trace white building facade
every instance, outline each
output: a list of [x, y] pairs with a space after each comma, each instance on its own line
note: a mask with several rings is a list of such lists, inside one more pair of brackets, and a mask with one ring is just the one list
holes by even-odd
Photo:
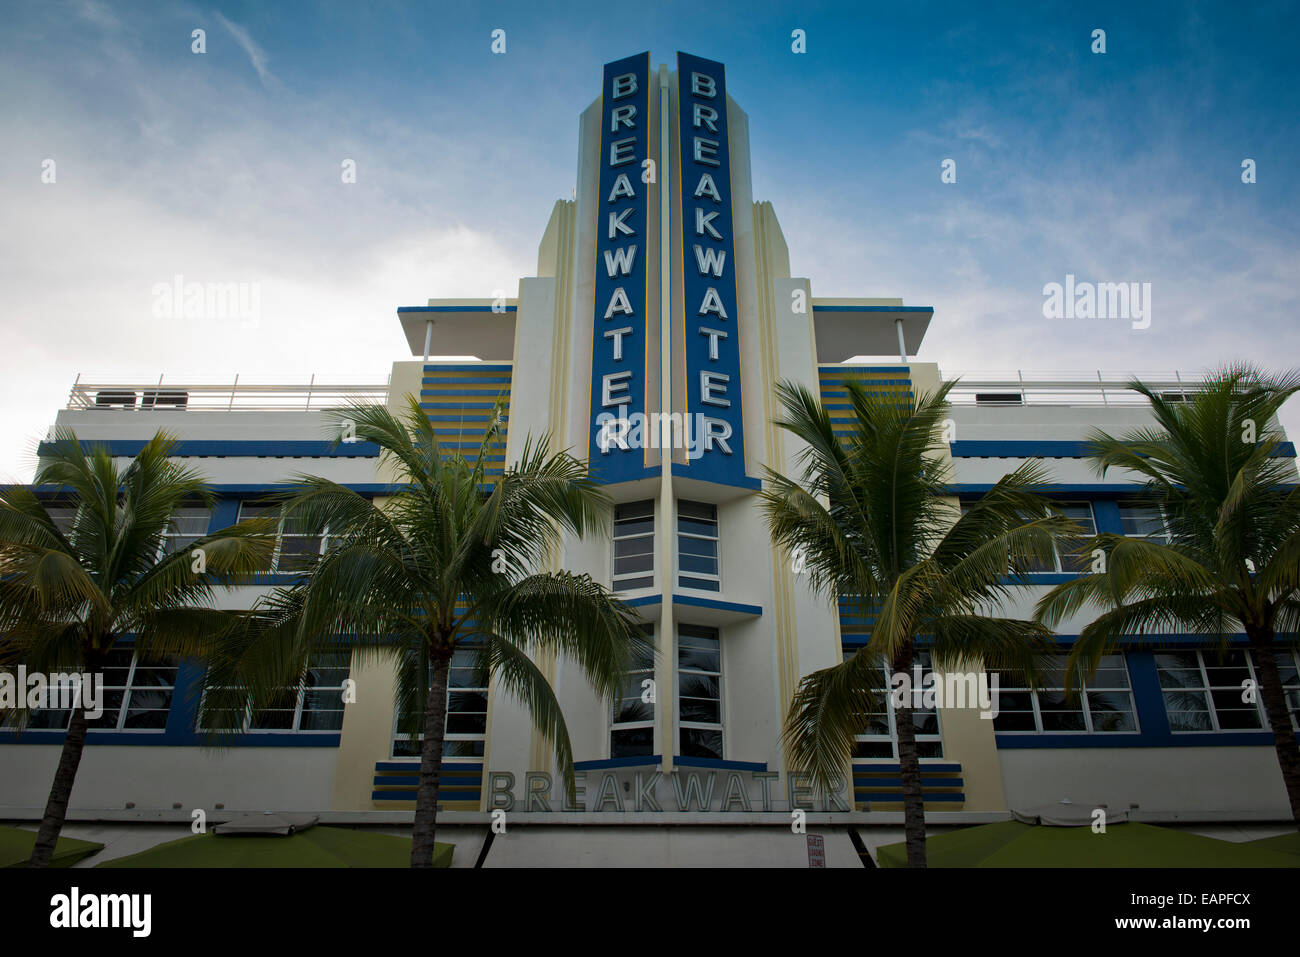
[[[185, 520], [192, 535], [250, 516], [296, 472], [322, 475], [378, 498], [392, 491], [368, 443], [333, 444], [329, 406], [359, 395], [398, 409], [415, 394], [443, 440], [474, 450], [498, 401], [508, 408], [504, 464], [543, 432], [587, 461], [616, 504], [610, 536], [567, 541], [554, 566], [589, 573], [634, 606], [657, 648], [628, 686], [654, 689], [615, 704], [599, 700], [570, 661], [538, 660], [562, 703], [578, 761], [579, 795], [567, 802], [545, 743], [519, 703], [453, 665], [440, 817], [451, 835], [484, 835], [493, 808], [506, 810], [507, 830], [492, 852], [493, 863], [806, 864], [807, 845], [790, 812], [805, 809], [809, 832], [825, 834], [828, 863], [858, 864], [849, 827], [870, 844], [901, 839], [901, 788], [892, 715], [882, 716], [861, 739], [840, 791], [819, 794], [784, 764], [781, 723], [798, 680], [866, 642], [867, 625], [810, 593], [787, 554], [773, 550], [757, 503], [764, 466], [796, 475], [797, 440], [775, 427], [777, 382], [793, 379], [818, 393], [834, 417], [847, 422], [845, 380], [901, 400], [939, 386], [940, 369], [917, 359], [933, 310], [889, 298], [817, 299], [809, 279], [795, 276], [772, 204], [752, 200], [747, 116], [727, 94], [723, 64], [679, 53], [673, 69], [642, 54], [605, 65], [600, 96], [582, 113], [576, 199], [556, 202], [539, 247], [537, 275], [521, 279], [514, 300], [440, 300], [397, 310], [414, 357], [395, 362], [388, 383], [353, 387], [79, 383], [57, 423], [126, 457], [162, 427], [181, 437], [177, 455], [209, 476], [221, 502]], [[999, 716], [984, 720], [976, 708], [940, 708], [917, 717], [928, 817], [935, 824], [981, 823], [1061, 799], [1204, 827], [1265, 825], [1290, 816], [1262, 706], [1240, 702], [1253, 665], [1243, 645], [1224, 657], [1191, 636], [1147, 636], [1105, 661], [1078, 701], [1058, 691], [1001, 688]], [[317, 812], [326, 820], [389, 825], [411, 820], [417, 747], [396, 732], [392, 668], [321, 660], [282, 710], [261, 717], [236, 743], [215, 751], [196, 721], [202, 664], [139, 662], [126, 647], [110, 680], [110, 708], [89, 733], [69, 820], [187, 822], [196, 807], [216, 816], [267, 809]], [[1113, 472], [1100, 481], [1083, 455], [1083, 435], [1095, 426], [1117, 434], [1151, 421], [1125, 376], [1081, 372], [1077, 377], [969, 377], [953, 397], [955, 498], [974, 498], [1027, 458], [1045, 461], [1054, 477], [1048, 492], [1083, 526], [1123, 534], [1160, 535], [1160, 522], [1136, 503], [1137, 477]], [[0, 818], [40, 817], [63, 738], [54, 716], [45, 726], [0, 733]], [[288, 532], [265, 575], [222, 596], [228, 607], [246, 607], [265, 589], [293, 579], [296, 556], [328, 544]], [[1045, 590], [1081, 570], [1079, 557], [1062, 553], [1005, 611], [1026, 618]], [[1294, 656], [1280, 661], [1296, 714], [1300, 693]], [[1060, 625], [1062, 653], [1087, 620], [1083, 616]], [[1173, 392], [1193, 388], [1194, 381], [1171, 374], [1156, 384]], [[356, 700], [343, 704], [338, 688], [355, 680]]]

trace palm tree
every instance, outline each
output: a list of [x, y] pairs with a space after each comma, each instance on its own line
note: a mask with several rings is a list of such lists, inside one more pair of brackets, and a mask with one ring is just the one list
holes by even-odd
[[[1074, 527], [1033, 491], [1047, 476], [1030, 462], [1003, 477], [987, 494], [961, 513], [950, 503], [949, 470], [934, 454], [948, 406], [949, 383], [909, 404], [871, 396], [855, 382], [846, 383], [853, 417], [850, 429], [841, 437], [817, 397], [801, 385], [783, 381], [777, 390], [786, 415], [776, 423], [803, 441], [797, 481], [767, 468], [762, 502], [773, 543], [803, 557], [811, 589], [837, 603], [844, 598], [863, 616], [874, 616], [867, 644], [841, 663], [805, 676], [794, 694], [782, 733], [792, 769], [809, 773], [822, 788], [842, 779], [856, 740], [878, 707], [873, 688], [880, 684], [882, 664], [896, 674], [910, 674], [922, 636], [929, 642], [937, 669], [1010, 669], [1035, 682], [1052, 633], [1039, 623], [991, 616], [988, 611], [1037, 563], [1051, 561], [1055, 539]], [[895, 707], [909, 866], [925, 867], [925, 823], [913, 710], [905, 697], [903, 707]]]
[[[58, 522], [32, 488], [19, 486], [0, 490], [0, 667], [9, 670], [21, 665], [41, 675], [101, 672], [114, 646], [130, 634], [139, 659], [202, 656], [239, 616], [210, 607], [215, 587], [255, 571], [269, 556], [268, 528], [251, 521], [204, 536], [168, 553], [163, 537], [174, 528], [178, 508], [198, 503], [210, 509], [215, 498], [201, 475], [169, 459], [175, 442], [161, 431], [121, 470], [103, 446], [84, 451], [74, 432], [60, 429], [35, 477], [35, 485], [58, 489], [59, 502], [74, 514], [69, 521]], [[71, 710], [59, 762], [29, 865], [48, 866], [64, 820], [89, 727], [86, 704], [79, 695]], [[21, 711], [7, 716], [23, 727], [29, 715]]]
[[1103, 611], [1080, 632], [1066, 674], [1092, 675], [1101, 656], [1143, 631], [1199, 633], [1214, 636], [1223, 651], [1231, 635], [1243, 630], [1254, 656], [1259, 685], [1294, 819], [1300, 828], [1300, 757], [1275, 652], [1295, 645], [1300, 617], [1300, 497], [1294, 463], [1276, 454], [1284, 437], [1274, 424], [1282, 404], [1300, 389], [1300, 371], [1272, 376], [1251, 365], [1233, 363], [1209, 375], [1200, 388], [1179, 402], [1136, 380], [1128, 387], [1145, 396], [1157, 425], [1117, 438], [1098, 430], [1090, 435], [1093, 465], [1102, 477], [1112, 468], [1128, 469], [1147, 479], [1141, 500], [1162, 511], [1168, 543], [1112, 534], [1098, 534], [1087, 547], [1101, 549], [1106, 557], [1104, 569], [1058, 586], [1042, 598], [1036, 611], [1039, 619], [1053, 625], [1089, 604]]
[[294, 585], [276, 590], [257, 607], [257, 624], [216, 668], [214, 684], [243, 685], [253, 699], [268, 700], [285, 675], [301, 671], [309, 657], [323, 650], [354, 649], [361, 660], [388, 660], [397, 666], [399, 712], [416, 714], [423, 736], [411, 860], [413, 868], [432, 865], [447, 712], [450, 663], [457, 649], [472, 649], [482, 687], [490, 679], [527, 705], [535, 725], [549, 741], [572, 795], [573, 755], [566, 724], [554, 692], [530, 654], [559, 653], [578, 663], [599, 695], [614, 698], [634, 657], [647, 648], [631, 610], [588, 576], [549, 569], [565, 532], [578, 536], [606, 525], [611, 504], [572, 455], [548, 451], [549, 439], [524, 443], [518, 462], [495, 477], [489, 473], [489, 454], [499, 446], [500, 419], [493, 423], [473, 460], [440, 445], [426, 413], [413, 397], [400, 418], [383, 407], [355, 405], [336, 415], [354, 424], [356, 440], [377, 443], [400, 488], [381, 505], [322, 477], [296, 476], [296, 489], [282, 500], [286, 519], [309, 533], [328, 533], [330, 544]]

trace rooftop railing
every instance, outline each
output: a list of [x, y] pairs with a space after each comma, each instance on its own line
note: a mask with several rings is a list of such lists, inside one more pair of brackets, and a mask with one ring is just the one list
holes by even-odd
[[1029, 372], [1014, 370], [1007, 372], [982, 370], [966, 372], [944, 370], [944, 380], [961, 379], [949, 395], [951, 403], [965, 405], [1071, 405], [1138, 406], [1147, 404], [1145, 397], [1129, 388], [1129, 383], [1136, 378], [1169, 399], [1180, 400], [1199, 389], [1201, 375], [1167, 371], [1159, 372]]
[[197, 383], [187, 380], [172, 382], [162, 376], [148, 383], [132, 382], [85, 382], [78, 376], [70, 392], [67, 408], [73, 410], [151, 411], [156, 410], [199, 411], [308, 411], [342, 407], [353, 402], [386, 403], [389, 391], [389, 383], [318, 383], [314, 375], [306, 383], [263, 382], [234, 376], [233, 381], [222, 383]]

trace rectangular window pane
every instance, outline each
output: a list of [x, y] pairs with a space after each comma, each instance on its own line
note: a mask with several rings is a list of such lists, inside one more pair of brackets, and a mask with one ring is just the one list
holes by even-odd
[[624, 591], [653, 586], [654, 554], [654, 504], [652, 499], [616, 505], [613, 532], [613, 590]]
[[721, 651], [719, 633], [716, 628], [678, 624], [678, 691], [677, 695], [680, 755], [722, 758]]
[[717, 509], [714, 504], [683, 501], [677, 503], [678, 516], [677, 557], [679, 576], [679, 586], [714, 591], [721, 590], [717, 578], [720, 572], [719, 563]]

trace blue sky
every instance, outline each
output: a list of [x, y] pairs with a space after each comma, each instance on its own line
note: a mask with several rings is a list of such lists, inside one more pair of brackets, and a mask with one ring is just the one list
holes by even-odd
[[[0, 479], [30, 479], [33, 442], [43, 435], [78, 372], [89, 378], [323, 378], [380, 381], [405, 349], [394, 309], [433, 297], [488, 296], [535, 272], [536, 247], [554, 200], [572, 195], [578, 114], [598, 93], [601, 64], [643, 50], [670, 64], [679, 49], [726, 63], [729, 91], [750, 116], [754, 198], [773, 201], [790, 246], [792, 267], [821, 296], [895, 296], [936, 309], [922, 358], [949, 370], [1199, 370], [1234, 356], [1298, 366], [1300, 93], [1293, 43], [1300, 20], [1295, 4], [1076, 3], [1014, 4], [484, 3], [160, 4], [79, 2], [3, 3], [0, 60], [0, 315], [6, 339], [5, 416], [0, 417]], [[1044, 319], [1042, 286], [1070, 274], [1095, 282], [1152, 282], [1152, 325]], [[154, 318], [151, 288], [179, 273], [194, 281], [260, 283], [262, 298], [258, 323]], [[207, 30], [207, 53], [190, 53], [192, 29]], [[492, 29], [506, 29], [507, 53], [490, 53]], [[341, 185], [340, 162], [356, 160], [357, 183]], [[1242, 159], [1256, 160], [1258, 183], [1241, 183]], [[940, 163], [956, 160], [957, 183], [940, 183]], [[1093, 29], [1106, 30], [1107, 53], [1090, 52]], [[807, 53], [791, 53], [793, 29], [806, 30]], [[41, 163], [56, 160], [56, 183], [40, 183]], [[1300, 433], [1300, 419], [1289, 409], [1283, 422]]]

